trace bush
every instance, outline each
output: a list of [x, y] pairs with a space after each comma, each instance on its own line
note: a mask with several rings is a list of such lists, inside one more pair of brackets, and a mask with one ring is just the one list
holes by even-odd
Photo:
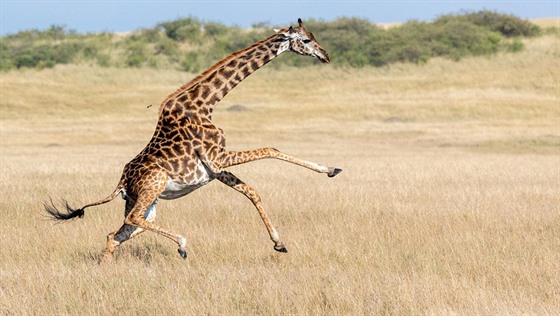
[[126, 65], [130, 67], [139, 67], [143, 65], [147, 60], [147, 45], [142, 42], [133, 41], [135, 42], [130, 42], [127, 46], [127, 50]]
[[55, 63], [53, 59], [53, 51], [51, 46], [43, 45], [35, 48], [31, 48], [23, 50], [14, 58], [14, 65], [18, 68], [22, 68], [26, 67], [31, 68], [35, 67], [40, 68], [49, 68], [54, 67]]
[[25, 67], [34, 68], [32, 67], [41, 68], [51, 68], [58, 64], [65, 64], [71, 62], [79, 50], [80, 44], [76, 43], [64, 43], [59, 45], [51, 46], [46, 44], [35, 47], [33, 47], [19, 51], [17, 55], [13, 58], [15, 67], [20, 68]]
[[181, 61], [181, 70], [193, 73], [198, 72], [202, 69], [201, 68], [200, 54], [196, 52], [187, 52]]
[[[45, 30], [29, 30], [0, 38], [0, 71], [24, 67], [47, 68], [61, 63], [82, 62], [93, 62], [102, 66], [119, 65], [127, 67], [173, 67], [192, 72], [198, 72], [231, 53], [244, 48], [271, 35], [273, 27], [264, 22], [248, 30], [228, 26], [215, 22], [205, 22], [193, 17], [186, 17], [124, 35], [102, 34], [79, 34], [62, 26], [54, 25]], [[539, 28], [529, 22], [513, 16], [487, 11], [480, 11], [453, 15], [444, 15], [431, 22], [411, 21], [387, 30], [379, 27], [365, 19], [353, 18], [340, 18], [331, 22], [310, 19], [305, 21], [307, 28], [315, 33], [319, 41], [328, 52], [334, 65], [348, 67], [381, 66], [397, 62], [427, 63], [431, 57], [441, 56], [457, 60], [469, 56], [494, 54], [499, 51], [516, 52], [523, 50], [523, 43], [518, 37], [536, 36], [542, 33]], [[302, 67], [319, 63], [316, 59], [287, 54], [272, 64], [274, 68], [284, 65]], [[558, 29], [546, 31], [558, 35]]]
[[111, 59], [109, 55], [105, 54], [98, 54], [95, 60], [98, 65], [102, 67], [109, 67], [111, 64]]
[[[367, 44], [372, 42], [370, 39], [377, 33], [383, 31], [376, 26], [365, 19], [351, 18], [341, 18], [333, 22], [329, 22], [310, 20], [306, 22], [307, 27], [317, 35], [319, 41], [329, 53], [333, 61], [339, 64], [359, 67], [363, 65], [371, 63], [368, 51], [375, 48]], [[289, 64], [293, 64], [297, 60], [292, 58]], [[306, 63], [311, 64], [311, 61], [305, 61]]]
[[501, 40], [499, 35], [491, 31], [468, 22], [457, 20], [450, 20], [440, 24], [436, 34], [436, 39], [441, 43], [446, 46], [448, 50], [445, 55], [457, 60], [465, 56], [474, 55], [485, 55], [497, 52]]
[[64, 42], [60, 44], [56, 45], [52, 47], [53, 55], [53, 61], [58, 64], [64, 64], [71, 63], [80, 51], [81, 52], [86, 46], [83, 42], [79, 41], [73, 41], [71, 42]]
[[6, 71], [10, 70], [15, 67], [15, 66], [12, 61], [9, 51], [10, 49], [9, 45], [6, 44], [4, 40], [0, 40], [0, 71]]
[[531, 37], [539, 35], [541, 32], [538, 26], [526, 20], [521, 19], [512, 15], [498, 13], [486, 10], [468, 13], [461, 16], [451, 15], [445, 15], [437, 19], [435, 23], [452, 20], [462, 20], [485, 28], [492, 31], [501, 33], [503, 36], [510, 37], [516, 37], [520, 36]]
[[179, 46], [177, 43], [170, 39], [166, 37], [161, 37], [155, 44], [155, 54], [164, 54], [164, 55], [173, 57], [179, 55]]
[[181, 42], [184, 41], [188, 41], [192, 43], [198, 43], [200, 40], [202, 25], [201, 21], [193, 17], [189, 17], [185, 18], [182, 18], [174, 21], [166, 22], [159, 24], [159, 25], [164, 31], [167, 37], [173, 40]]
[[[45, 39], [58, 40], [62, 40], [69, 34], [66, 30], [65, 26], [61, 25], [51, 25], [47, 30], [38, 33], [39, 37]], [[75, 34], [74, 30], [71, 32]]]
[[507, 50], [508, 51], [513, 53], [522, 51], [524, 49], [524, 45], [523, 42], [518, 39], [514, 39], [513, 41], [509, 43], [505, 46]]
[[205, 34], [209, 36], [214, 38], [225, 35], [229, 32], [230, 28], [222, 24], [214, 22], [210, 22], [204, 25], [204, 30]]

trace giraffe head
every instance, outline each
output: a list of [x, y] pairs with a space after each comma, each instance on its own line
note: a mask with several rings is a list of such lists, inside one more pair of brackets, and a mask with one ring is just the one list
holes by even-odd
[[301, 19], [298, 19], [298, 26], [294, 28], [291, 25], [288, 29], [275, 30], [278, 35], [278, 40], [282, 42], [278, 51], [277, 54], [278, 55], [286, 51], [291, 51], [301, 55], [312, 56], [324, 63], [329, 63], [330, 59], [325, 49], [317, 42], [312, 33], [305, 30], [304, 25]]

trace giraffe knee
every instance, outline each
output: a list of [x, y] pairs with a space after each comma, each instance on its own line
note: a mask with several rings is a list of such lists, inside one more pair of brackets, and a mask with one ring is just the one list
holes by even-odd
[[132, 213], [130, 215], [125, 218], [124, 223], [125, 225], [130, 226], [134, 226], [139, 227], [144, 226], [144, 222], [145, 224], [146, 222], [145, 218], [141, 215], [140, 215]]
[[281, 151], [277, 149], [272, 147], [269, 147], [265, 149], [271, 157], [275, 157], [279, 155], [280, 153], [281, 155]]

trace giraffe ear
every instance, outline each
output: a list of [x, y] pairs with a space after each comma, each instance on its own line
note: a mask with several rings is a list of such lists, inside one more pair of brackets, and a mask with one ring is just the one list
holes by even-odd
[[274, 31], [276, 34], [280, 34], [286, 36], [289, 34], [294, 33], [293, 27], [291, 25], [287, 30], [283, 29], [274, 29]]
[[280, 41], [287, 41], [289, 38], [288, 34], [286, 32], [282, 32], [282, 30], [278, 30], [276, 31], [277, 39]]

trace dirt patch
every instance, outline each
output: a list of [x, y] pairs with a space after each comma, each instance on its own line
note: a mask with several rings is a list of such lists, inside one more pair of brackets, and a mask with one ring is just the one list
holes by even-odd
[[251, 110], [245, 106], [239, 104], [235, 104], [227, 108], [226, 111], [231, 112], [247, 112]]

